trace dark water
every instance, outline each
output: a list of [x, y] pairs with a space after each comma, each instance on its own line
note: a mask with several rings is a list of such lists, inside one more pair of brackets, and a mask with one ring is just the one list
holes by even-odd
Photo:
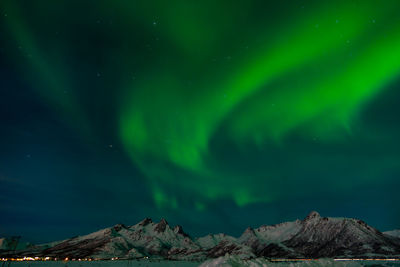
[[[96, 261], [88, 262], [70, 261], [66, 262], [60, 261], [51, 261], [43, 262], [37, 261], [27, 262], [12, 262], [10, 267], [139, 267], [137, 266], [144, 267], [192, 267], [201, 265], [201, 262], [171, 261], [129, 260], [121, 260], [117, 261]], [[360, 266], [377, 267], [400, 267], [400, 262], [382, 261], [347, 261], [335, 262], [331, 261], [327, 262], [326, 261], [304, 262], [264, 262], [261, 264], [257, 262], [248, 261], [242, 265], [237, 263], [231, 265], [226, 263], [222, 266], [247, 266], [256, 267], [260, 266], [285, 267], [300, 267], [313, 266], [317, 267], [321, 266], [344, 267], [356, 267]], [[205, 265], [212, 267], [222, 265]], [[6, 263], [3, 267], [7, 267], [9, 263]]]

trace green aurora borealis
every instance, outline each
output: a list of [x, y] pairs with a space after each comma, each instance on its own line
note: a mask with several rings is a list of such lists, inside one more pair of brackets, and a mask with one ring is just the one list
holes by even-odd
[[[13, 98], [11, 91], [19, 90], [33, 92], [32, 103], [51, 114], [37, 116], [35, 121], [55, 120], [59, 126], [49, 126], [45, 134], [52, 140], [65, 126], [64, 136], [77, 136], [73, 143], [85, 147], [85, 151], [107, 159], [103, 164], [118, 167], [125, 178], [108, 176], [99, 169], [92, 171], [90, 177], [63, 177], [66, 166], [83, 164], [83, 154], [71, 159], [63, 155], [62, 149], [57, 151], [60, 164], [47, 175], [60, 179], [103, 184], [102, 190], [120, 190], [106, 184], [121, 184], [123, 200], [144, 208], [128, 219], [137, 220], [144, 216], [164, 216], [173, 221], [188, 216], [186, 225], [197, 221], [202, 227], [193, 226], [193, 231], [212, 231], [212, 225], [225, 220], [217, 214], [227, 213], [231, 223], [227, 232], [255, 223], [261, 224], [294, 218], [308, 210], [319, 208], [331, 215], [359, 216], [383, 227], [400, 227], [400, 210], [396, 206], [400, 169], [398, 102], [400, 69], [400, 2], [396, 0], [372, 1], [226, 1], [160, 1], [44, 1], [3, 0], [0, 4], [3, 68], [9, 71], [2, 101]], [[3, 177], [19, 176], [30, 181], [36, 174], [30, 171], [31, 179], [8, 168], [0, 172]], [[0, 159], [9, 166], [21, 166], [18, 160], [6, 156], [4, 152]], [[43, 154], [34, 169], [38, 172], [49, 164]], [[98, 145], [118, 150], [111, 160]], [[305, 203], [297, 213], [287, 206], [294, 202]], [[122, 211], [117, 209], [109, 215], [118, 218]], [[14, 108], [21, 110], [25, 107], [16, 100]], [[5, 129], [14, 123], [4, 120]], [[120, 201], [116, 198], [111, 206], [118, 206]], [[4, 180], [0, 179], [4, 186], [13, 187]], [[31, 124], [21, 119], [20, 125]], [[17, 151], [15, 146], [4, 151]]]

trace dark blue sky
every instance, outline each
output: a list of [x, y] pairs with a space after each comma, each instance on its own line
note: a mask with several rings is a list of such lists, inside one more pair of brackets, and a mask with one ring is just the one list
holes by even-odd
[[304, 217], [313, 209], [323, 216], [356, 217], [383, 231], [400, 228], [400, 142], [400, 73], [398, 19], [399, 4], [394, 0], [378, 6], [371, 1], [338, 1], [332, 6], [313, 1], [238, 1], [233, 5], [229, 1], [196, 3], [177, 1], [172, 8], [161, 1], [59, 1], [55, 3], [5, 0], [0, 5], [0, 236], [20, 235], [32, 242], [45, 242], [87, 233], [119, 223], [134, 224], [146, 217], [182, 225], [185, 231], [195, 236], [221, 232], [237, 236], [247, 227], [272, 224]]

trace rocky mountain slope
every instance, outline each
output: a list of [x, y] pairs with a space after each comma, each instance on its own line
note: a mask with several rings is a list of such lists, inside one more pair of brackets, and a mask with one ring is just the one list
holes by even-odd
[[[346, 218], [332, 218], [322, 217], [316, 212], [311, 212], [305, 219], [273, 225], [263, 226], [255, 229], [247, 228], [241, 236], [237, 238], [223, 234], [208, 235], [200, 238], [193, 238], [184, 232], [181, 226], [171, 227], [163, 218], [158, 224], [147, 218], [135, 225], [127, 226], [120, 224], [86, 235], [46, 244], [33, 246], [16, 252], [17, 256], [44, 256], [62, 258], [96, 258], [107, 259], [115, 257], [122, 258], [140, 258], [147, 257], [186, 260], [203, 260], [207, 258], [215, 258], [229, 254], [244, 259], [257, 257], [280, 258], [300, 258], [345, 257], [400, 257], [400, 238], [397, 231], [382, 233], [361, 220]], [[1, 256], [10, 256], [15, 253], [3, 248]]]

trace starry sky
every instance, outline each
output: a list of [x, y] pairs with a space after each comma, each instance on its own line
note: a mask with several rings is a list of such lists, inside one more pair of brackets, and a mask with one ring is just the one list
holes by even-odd
[[90, 232], [119, 223], [134, 224], [145, 217], [164, 218], [172, 224], [181, 224], [189, 234], [196, 236], [218, 231], [237, 236], [248, 226], [277, 223], [305, 217], [310, 210], [318, 210], [322, 216], [357, 217], [382, 230], [400, 229], [400, 116], [400, 1], [340, 0], [333, 1], [195, 0], [117, 0], [113, 1], [99, 0], [1, 0], [0, 8], [0, 236], [18, 234], [33, 242], [45, 242]]

